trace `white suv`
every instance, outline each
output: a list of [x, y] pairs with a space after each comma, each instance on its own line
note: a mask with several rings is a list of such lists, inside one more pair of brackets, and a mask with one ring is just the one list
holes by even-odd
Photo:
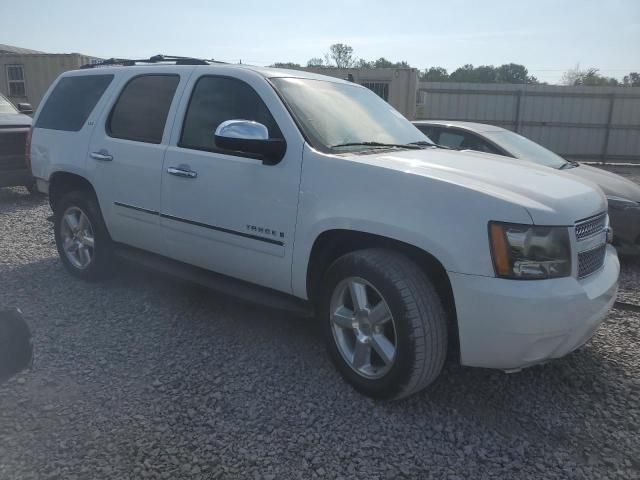
[[161, 58], [126, 66], [105, 66], [64, 73], [51, 87], [35, 116], [31, 148], [32, 169], [40, 191], [48, 193], [55, 216], [55, 237], [62, 262], [75, 276], [96, 279], [110, 271], [116, 253], [255, 301], [311, 311], [322, 325], [331, 356], [340, 372], [361, 392], [381, 398], [400, 398], [422, 389], [439, 375], [449, 348], [464, 365], [512, 370], [566, 355], [587, 341], [606, 315], [615, 299], [619, 266], [615, 251], [607, 242], [607, 205], [603, 194], [588, 182], [498, 156], [438, 149], [405, 118], [367, 88], [345, 81], [303, 72], [183, 60], [169, 64]]

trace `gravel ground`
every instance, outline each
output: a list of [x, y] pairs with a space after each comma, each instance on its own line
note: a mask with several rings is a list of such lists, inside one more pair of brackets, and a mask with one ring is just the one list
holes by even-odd
[[[250, 479], [341, 478], [640, 478], [640, 314], [614, 310], [589, 344], [565, 358], [515, 374], [449, 365], [430, 389], [398, 403], [377, 402], [356, 394], [335, 372], [312, 323], [228, 299], [202, 289], [128, 267], [106, 284], [87, 284], [69, 277], [56, 257], [47, 202], [18, 189], [0, 189], [0, 306], [20, 306], [33, 327], [37, 357], [33, 369], [0, 386], [0, 479], [246, 478]], [[637, 295], [640, 282], [640, 261], [625, 264], [622, 279], [623, 293]]]

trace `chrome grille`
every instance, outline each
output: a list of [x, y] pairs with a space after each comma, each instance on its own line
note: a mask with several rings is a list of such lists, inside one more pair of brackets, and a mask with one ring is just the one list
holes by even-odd
[[606, 253], [606, 235], [603, 234], [607, 227], [607, 213], [602, 213], [595, 216], [576, 222], [575, 227], [575, 232], [577, 244], [578, 258], [578, 278], [583, 278], [595, 272], [603, 266]]
[[606, 219], [606, 213], [605, 213], [589, 218], [576, 223], [575, 228], [576, 239], [579, 241], [583, 239], [599, 233], [603, 231], [605, 227]]
[[591, 250], [579, 253], [578, 256], [578, 276], [581, 278], [589, 275], [593, 273], [603, 266], [606, 250], [606, 244], [605, 244]]

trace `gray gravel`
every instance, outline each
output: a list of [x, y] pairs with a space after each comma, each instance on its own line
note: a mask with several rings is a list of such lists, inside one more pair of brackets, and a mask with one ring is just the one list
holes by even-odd
[[[88, 284], [75, 280], [64, 271], [56, 255], [46, 200], [30, 198], [21, 188], [0, 190], [0, 306], [20, 306], [35, 332], [36, 360], [33, 368], [0, 387], [0, 479], [246, 478], [250, 479], [355, 478], [640, 478], [640, 314], [614, 310], [590, 343], [568, 357], [515, 374], [449, 365], [431, 389], [399, 403], [381, 403], [360, 396], [344, 383], [330, 363], [315, 327], [309, 322], [231, 300], [202, 289], [128, 267], [106, 284]], [[623, 276], [624, 292], [638, 294], [640, 263], [626, 264]]]

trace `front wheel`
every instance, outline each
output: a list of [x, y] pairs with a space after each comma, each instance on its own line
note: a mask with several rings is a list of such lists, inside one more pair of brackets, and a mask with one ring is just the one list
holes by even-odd
[[321, 303], [321, 318], [330, 355], [341, 374], [360, 392], [376, 398], [396, 399], [408, 396], [426, 387], [439, 375], [445, 361], [447, 341], [446, 317], [439, 296], [426, 274], [413, 262], [402, 254], [387, 249], [367, 249], [345, 255], [332, 264], [326, 275]]

